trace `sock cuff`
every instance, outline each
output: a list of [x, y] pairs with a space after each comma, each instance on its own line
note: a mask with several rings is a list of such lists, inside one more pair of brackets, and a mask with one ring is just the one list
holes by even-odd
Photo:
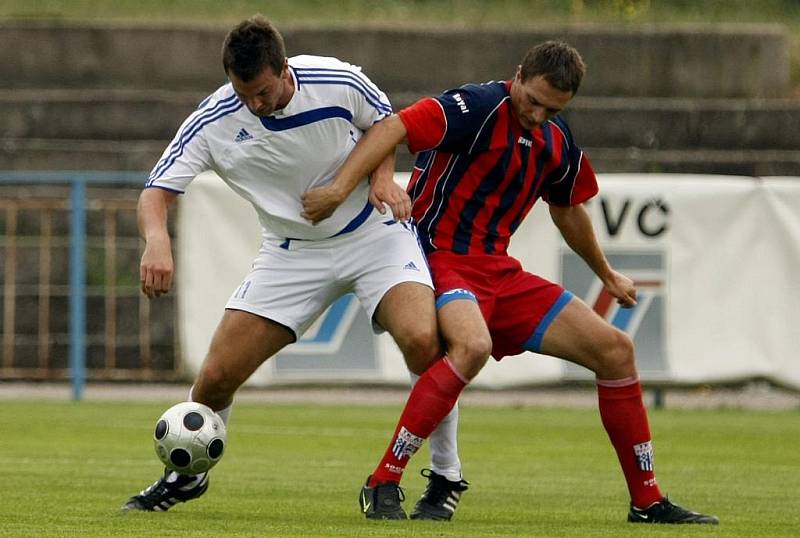
[[451, 371], [464, 385], [468, 385], [470, 381], [458, 371], [446, 355], [440, 361], [444, 362]]
[[606, 380], [596, 379], [598, 397], [606, 399], [623, 399], [641, 396], [642, 392], [641, 384], [638, 376], [612, 380]]

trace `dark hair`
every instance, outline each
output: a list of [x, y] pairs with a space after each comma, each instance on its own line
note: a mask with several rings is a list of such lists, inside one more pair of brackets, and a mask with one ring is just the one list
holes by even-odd
[[223, 44], [222, 55], [223, 65], [226, 73], [232, 73], [245, 82], [250, 82], [264, 71], [268, 66], [276, 76], [282, 72], [286, 57], [284, 42], [280, 33], [267, 19], [260, 15], [256, 15], [240, 23], [227, 34]]
[[532, 48], [526, 53], [521, 66], [520, 75], [523, 82], [534, 76], [543, 76], [550, 85], [561, 91], [570, 91], [576, 94], [586, 69], [585, 64], [578, 51], [563, 41], [546, 41]]

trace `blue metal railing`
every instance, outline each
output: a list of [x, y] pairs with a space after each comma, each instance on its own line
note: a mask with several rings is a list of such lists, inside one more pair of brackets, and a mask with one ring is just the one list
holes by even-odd
[[71, 370], [73, 400], [82, 400], [86, 377], [86, 233], [87, 185], [94, 184], [144, 185], [148, 175], [142, 172], [96, 171], [0, 171], [0, 185], [7, 184], [29, 185], [34, 184], [65, 184], [71, 187], [70, 227], [69, 286], [70, 291], [69, 304], [70, 319], [69, 326], [69, 365]]

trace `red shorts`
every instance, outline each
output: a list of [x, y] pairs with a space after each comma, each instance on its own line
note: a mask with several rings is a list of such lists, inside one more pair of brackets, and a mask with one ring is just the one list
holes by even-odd
[[434, 283], [438, 308], [455, 299], [476, 299], [490, 332], [493, 343], [492, 355], [497, 360], [526, 351], [538, 351], [545, 331], [555, 317], [572, 298], [572, 294], [557, 284], [525, 271], [517, 259], [504, 255], [462, 255], [444, 251], [436, 251], [427, 256]]

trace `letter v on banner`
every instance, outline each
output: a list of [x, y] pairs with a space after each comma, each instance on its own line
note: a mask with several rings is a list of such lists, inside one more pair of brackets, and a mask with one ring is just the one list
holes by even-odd
[[[669, 372], [665, 337], [667, 284], [664, 252], [649, 250], [628, 250], [619, 253], [607, 252], [607, 256], [612, 266], [635, 281], [637, 292], [637, 305], [631, 309], [621, 308], [604, 287], [598, 277], [589, 269], [581, 258], [572, 252], [564, 250], [561, 256], [563, 284], [612, 325], [629, 334], [635, 343], [637, 354], [637, 365], [644, 378], [657, 379], [666, 377]], [[570, 377], [587, 377], [586, 370], [571, 364], [566, 368]]]

